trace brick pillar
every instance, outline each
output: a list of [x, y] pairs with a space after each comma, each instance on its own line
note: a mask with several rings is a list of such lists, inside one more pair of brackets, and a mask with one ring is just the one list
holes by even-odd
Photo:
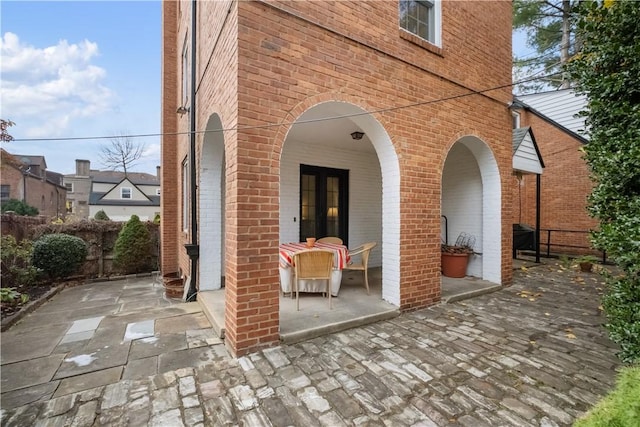
[[162, 167], [160, 172], [161, 194], [161, 222], [160, 229], [162, 246], [160, 264], [163, 273], [178, 271], [178, 253], [179, 209], [180, 180], [175, 178], [180, 176], [177, 155], [178, 137], [172, 134], [177, 131], [178, 117], [176, 110], [179, 84], [178, 77], [177, 46], [177, 12], [178, 2], [166, 1], [162, 3], [162, 29], [163, 37], [162, 56], [163, 60], [162, 69], [162, 124], [161, 159]]
[[251, 149], [231, 149], [229, 154], [238, 160], [230, 166], [227, 185], [229, 190], [226, 206], [227, 241], [226, 276], [225, 342], [230, 351], [238, 356], [279, 342], [279, 283], [278, 260], [279, 225], [279, 167], [270, 161], [270, 144], [257, 144], [251, 135], [239, 134], [239, 138], [248, 138], [254, 140], [248, 144], [244, 142], [239, 145], [250, 145]]

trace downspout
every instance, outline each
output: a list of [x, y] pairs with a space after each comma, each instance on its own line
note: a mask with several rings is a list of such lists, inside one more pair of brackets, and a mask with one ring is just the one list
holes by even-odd
[[190, 178], [191, 222], [191, 243], [185, 245], [186, 250], [191, 262], [191, 276], [186, 301], [195, 301], [197, 298], [197, 278], [199, 251], [197, 235], [197, 213], [196, 158], [196, 100], [195, 98], [196, 90], [195, 86], [196, 82], [196, 28], [197, 20], [196, 16], [197, 8], [197, 0], [192, 0], [191, 17], [191, 75], [190, 108], [190, 145], [189, 156]]

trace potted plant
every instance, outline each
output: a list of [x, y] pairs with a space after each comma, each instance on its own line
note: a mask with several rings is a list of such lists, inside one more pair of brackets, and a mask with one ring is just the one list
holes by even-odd
[[575, 259], [575, 262], [577, 262], [581, 271], [584, 272], [591, 272], [593, 267], [593, 264], [597, 262], [597, 258], [595, 256], [591, 255], [584, 255]]
[[455, 244], [451, 245], [444, 243], [441, 244], [441, 270], [443, 275], [447, 277], [457, 278], [461, 278], [465, 277], [469, 258], [470, 255], [474, 253], [473, 247], [475, 246], [475, 237], [468, 235], [465, 233], [461, 233], [457, 239]]

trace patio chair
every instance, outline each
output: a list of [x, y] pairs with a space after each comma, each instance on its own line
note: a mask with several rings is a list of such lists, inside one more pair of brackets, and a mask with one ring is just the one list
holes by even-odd
[[343, 244], [343, 240], [338, 237], [334, 237], [330, 236], [328, 237], [324, 237], [317, 240], [317, 242], [324, 243], [337, 244], [341, 245]]
[[296, 296], [296, 310], [299, 311], [299, 280], [326, 280], [326, 293], [328, 294], [330, 310], [332, 308], [331, 293], [331, 277], [334, 261], [334, 252], [326, 250], [304, 250], [295, 253], [293, 256], [293, 263], [295, 275], [293, 282], [294, 291]]
[[376, 246], [376, 242], [370, 242], [362, 245], [352, 250], [349, 250], [349, 257], [360, 256], [360, 262], [354, 262], [353, 259], [350, 263], [345, 266], [343, 270], [354, 270], [363, 272], [363, 279], [367, 292], [368, 296], [370, 293], [368, 281], [368, 261], [371, 250]]

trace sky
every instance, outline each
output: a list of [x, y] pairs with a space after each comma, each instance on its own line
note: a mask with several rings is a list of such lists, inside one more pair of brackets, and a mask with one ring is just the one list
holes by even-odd
[[[91, 160], [91, 169], [106, 169], [100, 158], [100, 149], [111, 146], [111, 139], [85, 139], [106, 136], [160, 134], [161, 74], [161, 2], [148, 0], [126, 1], [4, 1], [0, 1], [0, 50], [1, 54], [0, 117], [17, 123], [8, 132], [16, 139], [45, 139], [41, 141], [15, 141], [1, 145], [12, 154], [45, 156], [48, 170], [66, 174], [75, 173], [75, 159]], [[136, 172], [156, 173], [156, 166], [160, 165], [160, 136], [131, 139], [145, 147], [143, 156], [132, 169]], [[528, 54], [523, 34], [515, 34], [513, 48], [523, 56]], [[46, 140], [51, 138], [80, 138], [67, 141]]]
[[[105, 169], [99, 154], [102, 147], [111, 145], [110, 139], [90, 140], [84, 137], [151, 134], [160, 134], [161, 74], [161, 3], [157, 1], [4, 1], [0, 2], [0, 55], [1, 59], [0, 90], [0, 117], [15, 122], [8, 132], [16, 139], [41, 138], [46, 140], [37, 142], [17, 141], [2, 144], [2, 148], [13, 154], [45, 156], [48, 170], [66, 174], [75, 173], [75, 159], [91, 160], [91, 169]], [[146, 148], [133, 171], [155, 174], [160, 161], [160, 136], [132, 139]], [[81, 138], [73, 141], [51, 141], [46, 138]]]

